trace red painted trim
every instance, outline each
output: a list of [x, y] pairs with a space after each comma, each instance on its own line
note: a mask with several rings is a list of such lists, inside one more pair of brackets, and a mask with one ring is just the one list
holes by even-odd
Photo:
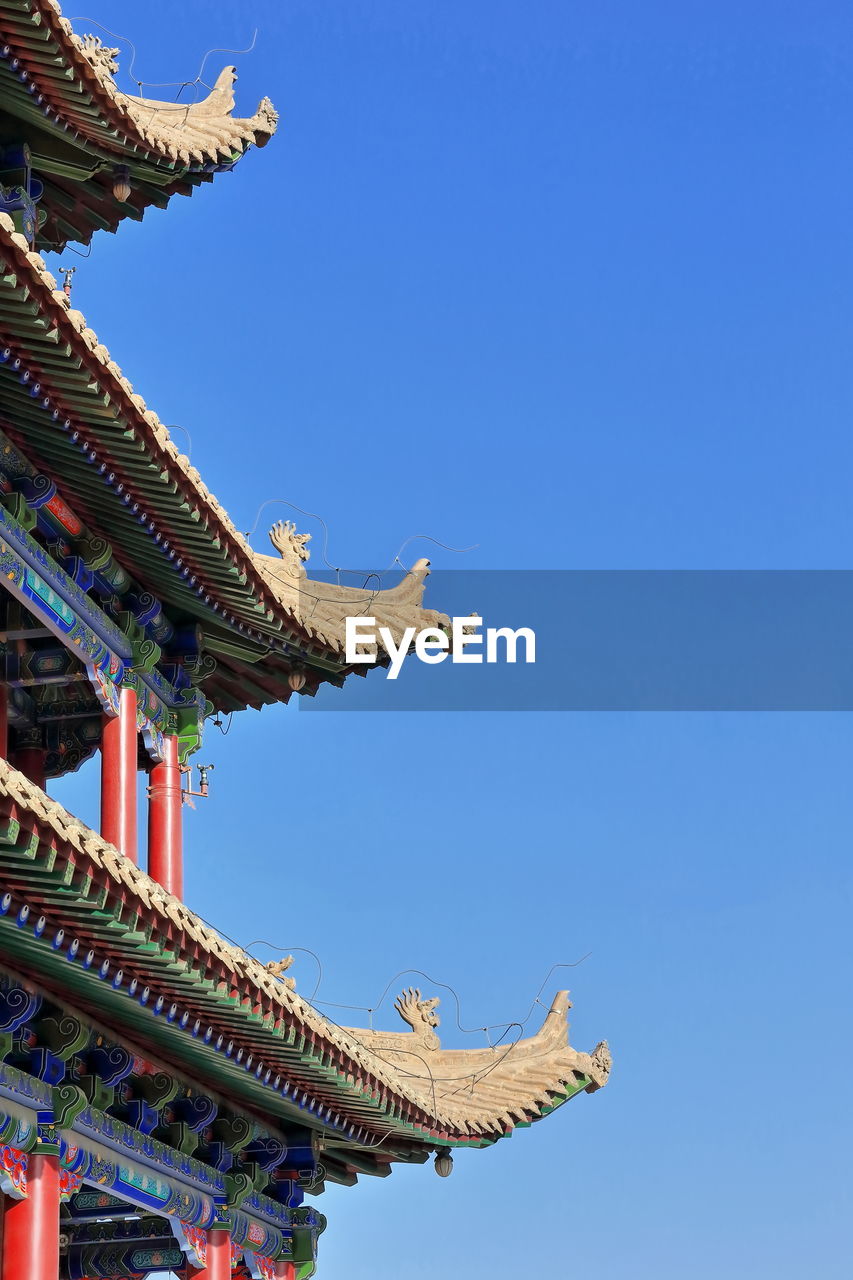
[[7, 685], [0, 685], [0, 757], [5, 760], [8, 759], [8, 695], [9, 691]]
[[137, 746], [136, 693], [134, 689], [123, 687], [120, 691], [120, 714], [116, 717], [103, 717], [101, 785], [101, 835], [135, 863], [138, 859], [136, 793], [138, 758]]
[[3, 1233], [2, 1280], [56, 1280], [59, 1273], [59, 1227], [60, 1181], [58, 1156], [29, 1154], [27, 1169], [27, 1197], [22, 1200], [7, 1199]]
[[165, 738], [165, 760], [151, 768], [149, 783], [148, 838], [148, 874], [169, 892], [183, 899], [182, 800], [181, 776], [178, 761], [178, 739], [168, 734]]

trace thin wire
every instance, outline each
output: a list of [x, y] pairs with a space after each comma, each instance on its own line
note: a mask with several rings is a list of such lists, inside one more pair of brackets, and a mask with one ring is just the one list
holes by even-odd
[[[326, 595], [320, 596], [304, 588], [303, 583], [316, 586], [317, 583], [307, 577], [296, 579], [286, 574], [275, 573], [270, 568], [269, 572], [275, 580], [293, 589], [301, 599], [314, 601], [315, 605], [319, 603], [329, 603], [355, 605], [361, 602], [348, 597], [337, 597]], [[371, 589], [367, 598], [363, 603], [366, 610], [380, 592], [381, 588]], [[363, 588], [348, 588], [337, 582], [337, 588], [345, 590], [358, 590]]]
[[293, 952], [301, 952], [312, 956], [318, 966], [318, 975], [314, 989], [309, 997], [302, 997], [310, 1004], [314, 999], [323, 979], [323, 967], [319, 956], [313, 950], [303, 947], [279, 947], [267, 940], [259, 939], [248, 944], [243, 948], [249, 955], [251, 947], [264, 946], [283, 955]]
[[231, 723], [233, 716], [233, 711], [225, 713], [227, 717], [227, 723], [223, 728], [222, 716], [222, 712], [215, 709], [208, 713], [208, 715], [204, 718], [218, 728], [222, 736], [227, 736], [231, 728]]
[[[476, 1086], [508, 1059], [510, 1055], [521, 1042], [520, 1034], [507, 1048], [506, 1052], [497, 1057], [484, 1070], [468, 1072], [460, 1076], [436, 1076], [429, 1061], [412, 1051], [395, 1049], [389, 1051], [397, 1055], [401, 1053], [416, 1057], [425, 1065], [432, 1092], [434, 1108], [437, 1114], [437, 1098], [435, 1088], [436, 1083], [443, 1085], [456, 1081], [460, 1082], [456, 1089], [442, 1091], [442, 1098], [451, 1097], [459, 1093], [466, 1084], [472, 1094]], [[375, 1045], [366, 1045], [354, 1036], [360, 1047], [377, 1055], [386, 1065], [390, 1066], [399, 1074], [423, 1081], [424, 1077], [400, 1067], [399, 1063], [383, 1057]], [[527, 1061], [544, 1058], [552, 1053], [551, 1048], [543, 1048], [538, 1053], [528, 1054]], [[378, 1143], [363, 1144], [375, 1148], [394, 1135], [394, 1130], [389, 1130]], [[574, 965], [559, 965], [552, 968], [563, 967], [574, 967]], [[580, 1067], [573, 1068], [576, 1072]], [[590, 1055], [579, 1055], [585, 1057]]]
[[179, 87], [174, 100], [176, 104], [184, 89], [188, 87], [195, 89], [195, 96], [193, 105], [198, 102], [198, 82], [188, 81], [183, 81]]
[[535, 1006], [540, 1003], [539, 999], [552, 974], [557, 970], [577, 967], [583, 963], [593, 953], [589, 951], [576, 962], [568, 963], [558, 963], [551, 966], [534, 998], [527, 1015], [525, 1022], [526, 1023], [532, 1015]]
[[[437, 1106], [436, 1083], [443, 1085], [459, 1082], [457, 1088], [447, 1092], [451, 1095], [457, 1094], [466, 1083], [472, 1093], [475, 1087], [493, 1071], [502, 1065], [522, 1040], [523, 1026], [518, 1023], [506, 1024], [505, 1035], [511, 1027], [518, 1027], [519, 1034], [507, 1047], [505, 1052], [483, 1069], [470, 1071], [457, 1076], [436, 1076], [429, 1060], [413, 1050], [395, 1048], [386, 1051], [394, 1055], [393, 1059], [382, 1054], [380, 1046], [365, 1043], [354, 1029], [340, 1027], [366, 1052], [375, 1054], [386, 1065], [390, 1067], [396, 1072], [412, 1079], [424, 1081], [424, 1076], [401, 1067], [396, 1059], [401, 1054], [415, 1057], [425, 1066], [432, 1094], [434, 1111], [437, 1115]], [[390, 1130], [378, 1144], [370, 1143], [371, 1148], [382, 1144], [394, 1131]], [[545, 1049], [538, 1054], [528, 1055], [535, 1058], [549, 1055], [550, 1050]]]
[[[439, 1076], [435, 1075], [428, 1060], [409, 1050], [392, 1050], [393, 1054], [402, 1053], [419, 1058], [427, 1067], [430, 1080], [433, 1085], [470, 1081], [474, 1084], [478, 1083], [505, 1061], [508, 1056], [519, 1044], [521, 1038], [520, 1034], [494, 1062], [490, 1064], [479, 1073], [475, 1070], [455, 1076]], [[389, 1059], [383, 1058], [381, 1053], [377, 1053], [376, 1048], [371, 1046], [369, 1050], [375, 1053], [388, 1065], [392, 1066], [403, 1074], [408, 1075], [413, 1078], [422, 1079], [413, 1072], [407, 1072]], [[361, 1047], [368, 1049], [367, 1045], [362, 1044]]]
[[[482, 1071], [472, 1071], [456, 1077], [436, 1076], [429, 1061], [413, 1051], [405, 1050], [394, 1050], [394, 1054], [404, 1054], [418, 1058], [425, 1066], [432, 1093], [434, 1110], [437, 1114], [437, 1105], [436, 1084], [452, 1083], [457, 1080], [461, 1082], [455, 1090], [443, 1091], [443, 1097], [452, 1096], [459, 1093], [466, 1081], [471, 1092], [493, 1071], [503, 1064], [521, 1041], [520, 1036], [508, 1046], [505, 1053], [499, 1056]], [[382, 1057], [375, 1047], [366, 1045], [354, 1037], [359, 1046], [367, 1051], [377, 1054], [384, 1063], [390, 1066], [398, 1073], [420, 1081], [424, 1081], [424, 1076], [404, 1069], [398, 1063]], [[363, 1143], [374, 1150], [391, 1136], [400, 1136], [390, 1129], [377, 1143]], [[528, 1056], [528, 1060], [545, 1057], [551, 1053], [551, 1049], [544, 1049], [539, 1052]]]
[[[144, 86], [151, 88], [158, 87], [173, 87], [178, 86], [182, 89], [202, 82], [202, 75], [208, 58], [214, 53], [223, 52], [238, 55], [248, 54], [254, 51], [258, 34], [258, 28], [254, 29], [251, 43], [244, 49], [236, 49], [224, 47], [215, 47], [208, 50], [203, 57], [196, 77], [192, 81], [174, 82], [151, 82], [138, 79], [133, 75], [137, 54], [135, 43], [127, 37], [115, 32], [96, 20], [83, 15], [78, 15], [69, 19], [70, 23], [79, 22], [87, 22], [98, 28], [112, 38], [126, 43], [132, 50], [131, 64], [125, 73], [140, 89]], [[211, 88], [206, 83], [203, 87]]]
[[192, 438], [190, 433], [187, 428], [179, 424], [163, 424], [166, 429], [170, 432], [176, 430], [180, 430], [186, 435], [188, 442], [187, 459], [190, 460], [192, 445]]
[[[411, 969], [401, 971], [386, 985], [377, 1007], [381, 1006], [390, 988], [400, 977], [410, 973], [419, 975], [434, 985], [450, 991], [457, 1005], [457, 1026], [463, 1034], [470, 1034], [500, 1026], [505, 1029], [495, 1048], [499, 1047], [500, 1040], [511, 1028], [518, 1027], [519, 1035], [507, 1046], [506, 1051], [481, 1071], [470, 1071], [458, 1076], [436, 1076], [429, 1061], [414, 1050], [400, 1049], [387, 1050], [396, 1056], [405, 1055], [417, 1058], [425, 1067], [432, 1094], [434, 1113], [438, 1110], [436, 1084], [460, 1083], [449, 1095], [457, 1094], [467, 1081], [471, 1090], [506, 1060], [521, 1041], [524, 1028], [539, 1001], [539, 996], [555, 970], [578, 967], [593, 953], [589, 952], [576, 961], [557, 963], [551, 966], [537, 993], [523, 1022], [493, 1024], [489, 1027], [468, 1029], [463, 1028], [459, 1017], [460, 1002], [457, 990], [448, 984], [439, 982], [421, 970]], [[400, 1067], [400, 1063], [383, 1056], [377, 1046], [367, 1044], [359, 1039], [356, 1029], [344, 1027], [330, 1019], [332, 1023], [345, 1033], [366, 1052], [375, 1054], [383, 1063], [409, 1078], [423, 1081], [426, 1077]], [[282, 949], [266, 940], [255, 940], [244, 948], [222, 930], [217, 930], [200, 915], [203, 922], [250, 958], [249, 947], [264, 945], [281, 953]], [[310, 948], [292, 947], [283, 950], [302, 952], [312, 955], [318, 966], [318, 980], [310, 997], [299, 997], [310, 1004], [314, 1001], [323, 977], [322, 963], [319, 956]], [[390, 1138], [400, 1136], [396, 1130], [390, 1128], [378, 1142], [363, 1142], [359, 1145], [375, 1149]], [[360, 1009], [371, 1014], [374, 1010], [348, 1005], [336, 1005], [327, 1001], [316, 1001], [320, 1004], [353, 1010]], [[544, 1049], [534, 1057], [546, 1057], [550, 1050]]]
[[474, 544], [465, 548], [456, 548], [448, 545], [435, 538], [430, 535], [422, 534], [415, 534], [407, 538], [401, 546], [388, 568], [384, 572], [388, 572], [393, 568], [395, 564], [402, 564], [399, 558], [402, 552], [409, 543], [418, 540], [424, 540], [429, 541], [447, 551], [457, 554], [465, 554], [478, 548], [480, 544]]
[[[326, 1007], [366, 1013], [371, 1016], [380, 1010], [389, 992], [401, 978], [411, 974], [422, 978], [432, 986], [441, 988], [452, 993], [456, 1008], [456, 1026], [461, 1034], [469, 1035], [503, 1028], [502, 1033], [493, 1048], [499, 1047], [500, 1042], [510, 1029], [517, 1027], [522, 1033], [533, 1015], [541, 994], [553, 973], [558, 970], [579, 967], [589, 958], [592, 952], [588, 952], [576, 961], [555, 963], [549, 969], [523, 1019], [468, 1028], [461, 1024], [461, 1001], [457, 990], [450, 984], [440, 982], [424, 971], [412, 968], [405, 969], [395, 974], [386, 985], [377, 1003], [371, 1006], [358, 1006], [315, 998], [322, 982], [324, 973], [322, 962], [318, 954], [310, 948], [298, 946], [284, 946], [261, 938], [243, 946], [223, 933], [224, 938], [249, 955], [252, 947], [265, 946], [281, 955], [293, 952], [300, 952], [312, 956], [318, 966], [318, 978], [310, 996], [302, 997], [310, 1004], [315, 1003]], [[216, 928], [205, 921], [211, 929]]]
[[132, 49], [132, 57], [130, 66], [127, 72], [128, 78], [133, 79], [132, 74], [137, 54], [136, 46], [130, 38], [119, 34], [111, 30], [101, 23], [96, 20], [86, 16], [80, 15], [68, 19], [69, 23], [80, 22], [85, 22], [90, 23], [103, 31], [112, 38], [126, 43]]
[[[432, 1094], [434, 1113], [438, 1112], [436, 1083], [443, 1084], [461, 1082], [455, 1090], [450, 1091], [451, 1095], [459, 1092], [464, 1082], [470, 1081], [470, 1089], [473, 1094], [474, 1087], [505, 1061], [521, 1041], [524, 1025], [528, 1021], [551, 974], [557, 969], [578, 967], [591, 955], [591, 951], [577, 961], [560, 963], [552, 965], [543, 981], [523, 1023], [513, 1022], [505, 1024], [492, 1024], [505, 1027], [504, 1035], [511, 1027], [518, 1027], [520, 1035], [507, 1048], [505, 1053], [499, 1056], [482, 1071], [471, 1071], [455, 1077], [442, 1076], [436, 1077], [428, 1060], [413, 1050], [401, 1049], [390, 1050], [396, 1055], [403, 1054], [415, 1057], [425, 1066]], [[354, 1029], [342, 1027], [330, 1019], [337, 1026], [346, 1033], [366, 1052], [373, 1053], [385, 1064], [393, 1068], [398, 1074], [402, 1074], [414, 1079], [423, 1081], [425, 1077], [400, 1067], [399, 1063], [384, 1057], [375, 1045], [368, 1045], [359, 1039]], [[416, 973], [433, 983], [451, 991], [459, 1008], [459, 998], [456, 990], [447, 984], [437, 982], [422, 971], [413, 969], [402, 971], [387, 985], [380, 1001], [384, 1000], [388, 990], [398, 977], [408, 973]], [[294, 947], [285, 950], [305, 952], [313, 956], [318, 966], [318, 980], [312, 993], [307, 1002], [313, 1001], [322, 979], [322, 964], [318, 955], [309, 948]], [[392, 1127], [376, 1142], [362, 1142], [359, 1144], [372, 1150], [377, 1148], [390, 1138], [401, 1136]], [[206, 925], [230, 942], [238, 949], [248, 955], [248, 948], [244, 948], [222, 930], [216, 930], [204, 917], [198, 916]], [[256, 940], [248, 946], [265, 945], [276, 951], [281, 949], [266, 940]], [[542, 1050], [542, 1052], [531, 1056], [536, 1057], [546, 1056], [551, 1050]], [[463, 1029], [457, 1015], [457, 1024], [465, 1034], [471, 1034]], [[341, 1005], [332, 1007], [357, 1008], [356, 1006]], [[331, 1002], [317, 1001], [322, 1004], [331, 1004]]]
[[[223, 938], [238, 950], [257, 963], [263, 963], [250, 954], [249, 948], [253, 946], [264, 945], [281, 953], [281, 949], [264, 940], [257, 940], [245, 946], [230, 936], [222, 929], [214, 925], [197, 911], [196, 916], [215, 934]], [[312, 956], [316, 961], [318, 968], [318, 978], [311, 996], [307, 998], [296, 992], [300, 999], [309, 1004], [313, 1000], [323, 978], [322, 962], [316, 952], [308, 948], [300, 947], [291, 947], [282, 949], [286, 952], [303, 952]]]
[[258, 34], [257, 26], [254, 30], [251, 42], [247, 48], [238, 50], [228, 48], [216, 47], [208, 50], [204, 56], [196, 78], [197, 81], [201, 81], [204, 67], [208, 58], [214, 53], [225, 52], [237, 55], [244, 55], [253, 52], [256, 42]]
[[456, 1028], [463, 1036], [501, 1029], [501, 1034], [494, 1045], [490, 1044], [490, 1048], [498, 1048], [505, 1035], [515, 1026], [523, 1033], [538, 1004], [543, 1007], [539, 998], [553, 973], [558, 970], [577, 967], [584, 963], [593, 952], [589, 951], [577, 961], [552, 964], [542, 982], [526, 1014], [523, 1019], [467, 1028], [463, 1025], [461, 1019], [461, 1001], [457, 991], [452, 985], [438, 981], [422, 970], [416, 969], [406, 969], [397, 973], [386, 985], [377, 1003], [371, 1006], [356, 1006], [316, 998], [317, 985], [309, 1001], [326, 1007], [366, 1013], [371, 1017], [380, 1010], [389, 992], [402, 977], [413, 974], [421, 977], [433, 987], [439, 987], [452, 993], [456, 1008]]
[[[307, 518], [317, 520], [323, 529], [323, 544], [321, 554], [324, 563], [327, 568], [338, 575], [348, 572], [354, 574], [365, 572], [355, 569], [347, 570], [330, 562], [328, 556], [329, 531], [326, 522], [319, 514], [307, 511], [284, 497], [265, 500], [258, 508], [252, 527], [244, 536], [250, 540], [257, 530], [262, 512], [267, 506], [280, 503], [296, 511]], [[375, 576], [379, 582], [378, 590], [381, 590], [382, 576], [390, 572], [398, 565], [406, 572], [410, 572], [409, 568], [403, 564], [400, 557], [405, 548], [413, 541], [422, 540], [428, 541], [454, 554], [465, 554], [478, 548], [480, 544], [476, 544], [463, 548], [453, 547], [430, 535], [424, 534], [414, 534], [406, 538], [386, 569], [379, 572], [374, 571], [368, 574], [366, 581]]]
[[378, 1002], [373, 1007], [373, 1011], [379, 1011], [390, 990], [400, 978], [410, 974], [420, 976], [433, 986], [438, 986], [452, 993], [456, 1006], [456, 1024], [459, 1031], [464, 1034], [469, 1034], [504, 1027], [520, 1026], [522, 1030], [531, 1017], [539, 998], [552, 973], [558, 969], [579, 967], [592, 953], [588, 952], [577, 961], [569, 963], [559, 963], [551, 966], [536, 995], [525, 1018], [520, 1022], [514, 1020], [507, 1023], [492, 1024], [488, 1027], [464, 1028], [461, 1023], [461, 1003], [457, 992], [451, 985], [437, 981], [424, 971], [417, 969], [406, 969], [397, 973], [386, 985]]
[[87, 252], [83, 253], [80, 249], [75, 249], [68, 241], [61, 249], [58, 242], [51, 242], [51, 251], [61, 255], [67, 252], [72, 252], [84, 259], [90, 258], [93, 246], [90, 241]]
[[265, 501], [259, 507], [251, 530], [245, 535], [247, 539], [251, 538], [257, 529], [262, 511], [269, 505], [280, 503], [289, 507], [310, 519], [318, 520], [323, 530], [323, 544], [322, 557], [327, 567], [334, 572], [341, 572], [338, 568], [330, 563], [327, 556], [329, 534], [327, 524], [319, 514], [308, 512], [285, 498], [273, 498]]

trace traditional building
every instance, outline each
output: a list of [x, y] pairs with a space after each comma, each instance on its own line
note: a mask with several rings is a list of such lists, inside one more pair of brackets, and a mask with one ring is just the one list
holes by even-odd
[[[305, 538], [285, 523], [271, 530], [277, 557], [255, 553], [114, 361], [40, 257], [186, 194], [272, 137], [277, 115], [266, 99], [249, 119], [233, 117], [233, 67], [224, 70], [206, 100], [183, 106], [127, 96], [114, 84], [117, 52], [73, 31], [53, 0], [0, 0], [0, 567], [0, 1184], [3, 1192], [2, 1280], [135, 1278], [170, 1269], [186, 1276], [308, 1277], [325, 1220], [313, 1202], [327, 1182], [355, 1185], [358, 1175], [386, 1176], [396, 1162], [434, 1162], [446, 1174], [451, 1148], [486, 1146], [606, 1082], [610, 1060], [605, 1044], [588, 1056], [567, 1045], [567, 995], [557, 996], [537, 1036], [495, 1049], [442, 1050], [434, 1001], [404, 991], [396, 1007], [410, 1029], [399, 1034], [338, 1027], [298, 995], [282, 961], [266, 967], [213, 932], [182, 900], [182, 810], [193, 789], [191, 763], [209, 716], [313, 694], [323, 681], [342, 685], [349, 674], [343, 641], [345, 616], [367, 610], [395, 633], [439, 619], [422, 607], [426, 561], [390, 590], [340, 590], [307, 577]], [[101, 760], [101, 829], [89, 829], [46, 795], [46, 785], [96, 755]], [[148, 785], [147, 871], [138, 865], [137, 789]]]

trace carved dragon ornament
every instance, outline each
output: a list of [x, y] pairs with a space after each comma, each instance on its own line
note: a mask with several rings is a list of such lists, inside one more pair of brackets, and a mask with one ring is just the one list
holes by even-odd
[[118, 71], [118, 61], [119, 49], [105, 46], [100, 38], [92, 33], [86, 33], [81, 36], [74, 34], [73, 39], [87, 60], [100, 75], [106, 75], [113, 79]]

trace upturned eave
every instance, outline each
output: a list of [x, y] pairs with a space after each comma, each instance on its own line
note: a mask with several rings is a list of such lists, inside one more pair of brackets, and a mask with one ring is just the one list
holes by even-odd
[[[419, 627], [434, 624], [439, 616], [421, 608], [425, 572], [414, 572], [405, 586], [374, 592], [335, 588], [303, 579], [295, 592], [281, 579], [282, 561], [255, 552], [154, 413], [127, 379], [107, 349], [6, 214], [0, 213], [0, 416], [4, 428], [113, 547], [116, 558], [169, 608], [203, 626], [221, 671], [206, 690], [216, 708], [226, 711], [289, 699], [288, 674], [295, 659], [310, 668], [309, 694], [324, 680], [340, 686], [353, 668], [345, 660], [344, 614], [363, 611], [367, 600], [398, 629], [410, 622]], [[388, 656], [377, 652], [374, 663], [383, 664]]]
[[[268, 1115], [299, 1119], [325, 1135], [344, 1162], [346, 1148], [363, 1152], [372, 1165], [379, 1152], [402, 1160], [419, 1148], [488, 1145], [551, 1112], [561, 1101], [604, 1084], [610, 1059], [565, 1051], [565, 1022], [551, 1021], [539, 1046], [553, 1064], [545, 1073], [529, 1051], [520, 1052], [509, 1074], [503, 1062], [501, 1095], [492, 1101], [494, 1066], [484, 1073], [479, 1050], [473, 1052], [469, 1084], [440, 1099], [428, 1079], [401, 1066], [394, 1052], [331, 1022], [258, 961], [222, 937], [113, 848], [4, 762], [0, 762], [0, 880], [7, 895], [0, 904], [0, 957], [25, 958], [31, 977], [55, 991], [59, 982], [66, 995], [120, 1035], [145, 1042], [238, 1104]], [[466, 1052], [450, 1051], [455, 1077], [466, 1074]]]
[[[71, 240], [87, 243], [98, 228], [114, 231], [124, 217], [141, 218], [150, 203], [163, 208], [174, 194], [190, 194], [199, 183], [210, 181], [216, 172], [231, 168], [250, 146], [264, 146], [276, 129], [277, 114], [266, 98], [250, 118], [233, 116], [233, 95], [223, 91], [219, 81], [207, 99], [182, 103], [152, 102], [121, 91], [115, 82], [112, 52], [95, 39], [77, 35], [54, 0], [0, 0], [0, 89], [8, 116], [18, 119], [32, 142], [38, 176], [46, 183], [42, 207], [49, 214], [37, 241], [40, 247], [58, 247]], [[118, 200], [112, 191], [115, 166], [127, 167], [132, 191], [126, 200]], [[234, 83], [234, 68], [225, 68], [230, 82]]]

